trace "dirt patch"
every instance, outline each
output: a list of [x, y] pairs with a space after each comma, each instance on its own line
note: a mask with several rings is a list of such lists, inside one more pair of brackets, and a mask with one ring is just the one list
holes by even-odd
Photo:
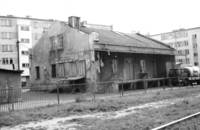
[[[106, 111], [110, 111], [110, 107], [111, 108], [114, 106], [109, 107], [109, 110], [105, 108], [102, 111], [101, 107], [102, 109], [104, 105], [101, 105], [100, 109], [101, 113], [97, 113], [84, 115], [79, 115], [64, 117], [60, 118], [56, 118], [49, 120], [44, 120], [39, 122], [29, 123], [24, 125], [20, 125], [13, 127], [3, 128], [3, 130], [6, 129], [12, 129], [10, 128], [17, 130], [23, 128], [30, 128], [30, 127], [34, 128], [57, 129], [65, 129], [69, 127], [73, 126], [74, 129], [77, 129], [77, 127], [85, 126], [84, 120], [93, 118], [91, 119], [110, 120], [123, 118], [130, 115], [131, 115], [135, 113], [142, 113], [145, 109], [149, 111], [153, 109], [157, 109], [173, 105], [179, 102], [180, 102], [183, 104], [188, 104], [187, 102], [191, 97], [186, 100], [186, 99], [179, 98], [167, 100], [164, 100], [156, 102], [148, 103], [136, 106], [130, 107], [126, 109], [118, 110], [119, 111], [103, 112]], [[86, 109], [76, 109], [76, 111], [80, 112], [81, 111]], [[146, 127], [147, 130], [150, 127]], [[100, 104], [96, 105], [99, 106], [99, 105]]]
[[[109, 128], [111, 129], [112, 124], [108, 123], [111, 122], [120, 128], [126, 129], [126, 123], [128, 122], [127, 126], [129, 126], [135, 126], [131, 128], [143, 128], [145, 122], [152, 127], [163, 123], [168, 121], [172, 119], [177, 116], [185, 113], [177, 113], [176, 109], [189, 108], [196, 108], [196, 103], [193, 103], [192, 97], [199, 98], [200, 88], [192, 88], [190, 89], [186, 88], [182, 88], [178, 89], [158, 90], [153, 90], [145, 92], [136, 92], [130, 93], [122, 97], [117, 96], [113, 98], [114, 97], [107, 97], [97, 98], [96, 102], [88, 101], [76, 103], [71, 103], [63, 105], [51, 105], [47, 107], [43, 107], [34, 109], [30, 109], [25, 111], [16, 111], [12, 113], [1, 113], [0, 118], [0, 126], [12, 126], [6, 128], [17, 128], [15, 127], [11, 127], [18, 124], [30, 122], [34, 124], [43, 121], [48, 121], [52, 120], [56, 122], [55, 119], [59, 119], [57, 123], [60, 128], [62, 124], [68, 125], [73, 124], [73, 127], [69, 126], [71, 128], [84, 129], [84, 127], [90, 129], [99, 129], [103, 124], [107, 124], [105, 129]], [[169, 113], [165, 113], [165, 111], [160, 111], [160, 107], [165, 110], [165, 107], [168, 111], [168, 105], [174, 109], [169, 109], [170, 110], [174, 110], [174, 115], [169, 114], [171, 111]], [[34, 126], [34, 128], [38, 127], [43, 128], [48, 128], [44, 125]], [[131, 114], [138, 116], [137, 119], [128, 116]], [[152, 117], [154, 121], [148, 121], [148, 116]], [[129, 117], [131, 121], [134, 122], [133, 125], [129, 124], [130, 123], [128, 119]], [[167, 118], [163, 118], [160, 116], [155, 116], [159, 114]], [[53, 124], [54, 123], [48, 122], [47, 125]], [[125, 127], [119, 127], [118, 124], [120, 124]], [[72, 118], [71, 115], [76, 115], [76, 117]], [[71, 119], [67, 120], [66, 117], [71, 117]], [[87, 125], [91, 123], [96, 125]], [[138, 106], [133, 108], [132, 106]], [[160, 117], [161, 121], [158, 121]], [[140, 124], [144, 124], [139, 127]], [[159, 111], [153, 112], [157, 110]], [[68, 128], [68, 126], [65, 127]]]

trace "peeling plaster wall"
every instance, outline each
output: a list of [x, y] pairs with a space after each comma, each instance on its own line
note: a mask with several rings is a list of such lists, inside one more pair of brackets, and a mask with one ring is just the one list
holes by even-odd
[[[92, 51], [93, 37], [89, 35], [79, 31], [79, 30], [68, 27], [68, 26], [61, 23], [56, 23], [49, 29], [48, 33], [45, 33], [39, 41], [34, 47], [32, 51], [31, 72], [31, 78], [32, 84], [53, 83], [54, 83], [61, 78], [52, 78], [51, 73], [51, 64], [54, 64], [58, 62], [60, 63], [64, 62], [80, 60], [85, 60], [86, 62], [86, 70], [87, 68], [86, 75], [86, 80], [88, 80], [92, 79], [94, 74], [93, 71], [91, 61], [94, 60], [94, 52]], [[64, 45], [63, 50], [55, 51], [51, 51], [51, 43], [49, 38], [52, 36], [56, 36], [60, 34], [63, 34], [64, 38]], [[36, 65], [40, 67], [40, 79], [36, 79], [36, 73], [35, 69]], [[43, 89], [48, 89], [45, 85]], [[51, 86], [54, 87], [56, 86]]]

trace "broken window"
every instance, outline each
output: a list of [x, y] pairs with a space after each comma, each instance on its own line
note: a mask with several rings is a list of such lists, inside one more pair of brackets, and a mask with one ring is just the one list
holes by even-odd
[[40, 79], [40, 67], [38, 66], [35, 67], [36, 73], [36, 79]]
[[52, 74], [51, 72], [52, 75], [52, 78], [55, 78], [56, 76], [56, 64], [52, 64], [51, 68], [52, 72], [51, 70]]

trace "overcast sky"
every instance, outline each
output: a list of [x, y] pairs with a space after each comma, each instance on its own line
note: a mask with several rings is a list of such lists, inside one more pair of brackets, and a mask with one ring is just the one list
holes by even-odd
[[1, 0], [0, 9], [0, 15], [4, 15], [11, 14], [17, 16], [24, 16], [29, 15], [35, 18], [55, 19], [59, 20], [63, 20], [67, 21], [68, 17], [73, 15], [81, 17], [81, 20], [86, 20], [88, 23], [99, 24], [113, 25], [115, 30], [127, 33], [134, 31], [139, 32], [144, 34], [148, 33], [153, 34], [170, 31], [175, 29], [182, 28], [188, 28], [200, 26], [200, 0]]

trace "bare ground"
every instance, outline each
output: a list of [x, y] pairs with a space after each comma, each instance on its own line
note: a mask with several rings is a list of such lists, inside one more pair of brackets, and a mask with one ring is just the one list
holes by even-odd
[[133, 92], [127, 96], [121, 97], [118, 96], [114, 97], [109, 97], [102, 99], [96, 100], [96, 102], [88, 101], [83, 102], [79, 103], [71, 103], [57, 106], [53, 105], [51, 106], [34, 109], [23, 111], [18, 111], [10, 113], [0, 113], [0, 126], [9, 126], [7, 127], [2, 127], [1, 130], [12, 129], [62, 129], [99, 130], [118, 130], [145, 129], [147, 130], [160, 125], [179, 118], [199, 111], [200, 107], [200, 87], [191, 88], [190, 86], [186, 88], [175, 89], [159, 90], [153, 90], [145, 92]]

